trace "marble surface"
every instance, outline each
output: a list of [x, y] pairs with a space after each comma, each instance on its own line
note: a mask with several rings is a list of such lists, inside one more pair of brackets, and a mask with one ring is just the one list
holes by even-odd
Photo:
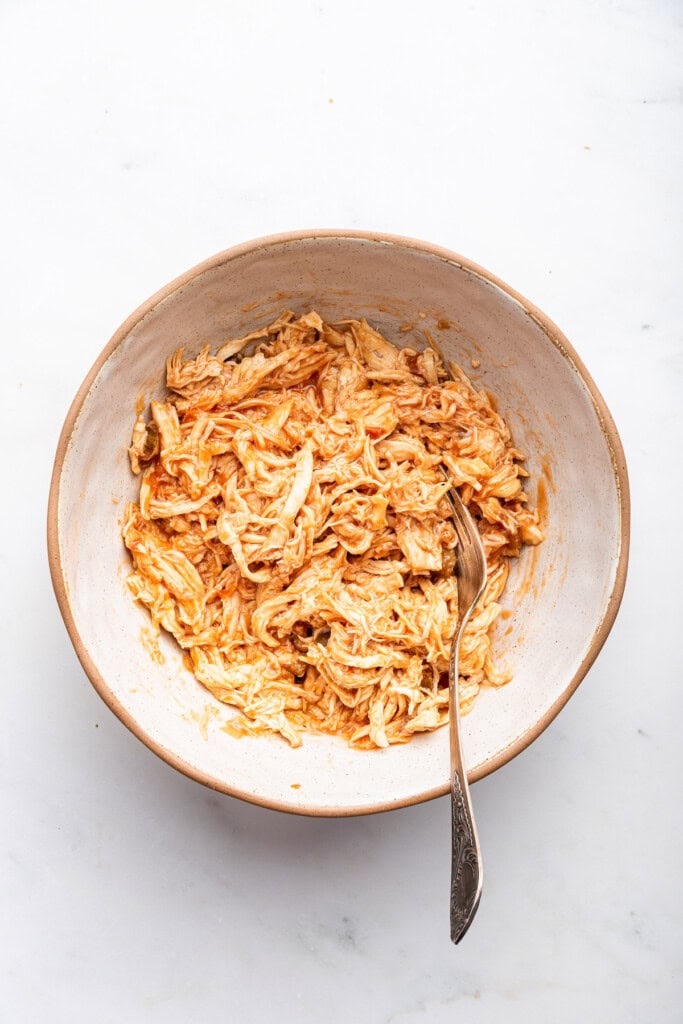
[[[680, 472], [683, 301], [679, 278], [682, 235], [681, 8], [665, 0], [486, 3], [175, 2], [119, 3], [5, 3], [0, 6], [2, 346], [2, 724], [3, 892], [0, 1015], [7, 1022], [318, 1022], [627, 1022], [680, 1020], [682, 940], [680, 778], [681, 681], [678, 516], [682, 497]], [[373, 818], [313, 821], [269, 812], [205, 790], [158, 761], [107, 711], [82, 672], [63, 628], [51, 589], [44, 545], [45, 504], [54, 447], [69, 401], [100, 348], [134, 306], [171, 278], [216, 250], [260, 234], [306, 226], [366, 227], [422, 237], [464, 252], [534, 300], [564, 329], [586, 362], [616, 418], [630, 464], [634, 516], [630, 575], [620, 616], [600, 658], [565, 711], [526, 753], [473, 789], [487, 872], [481, 910], [462, 946], [448, 941], [448, 805], [443, 800]]]

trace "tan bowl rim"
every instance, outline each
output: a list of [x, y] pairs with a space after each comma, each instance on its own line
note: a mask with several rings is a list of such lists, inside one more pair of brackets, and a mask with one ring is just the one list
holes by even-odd
[[563, 333], [541, 310], [496, 276], [472, 261], [446, 248], [413, 238], [373, 231], [340, 229], [307, 229], [264, 236], [233, 246], [210, 257], [171, 281], [138, 307], [121, 325], [101, 352], [79, 388], [66, 416], [56, 451], [48, 501], [47, 534], [48, 557], [52, 582], [62, 617], [81, 665], [100, 696], [127, 728], [151, 750], [178, 771], [210, 788], [267, 808], [305, 815], [336, 817], [375, 813], [423, 802], [446, 794], [450, 788], [447, 783], [408, 797], [371, 805], [331, 807], [327, 806], [294, 807], [283, 801], [269, 799], [231, 786], [196, 768], [165, 747], [144, 731], [115, 696], [100, 673], [77, 629], [71, 608], [60, 556], [58, 532], [58, 511], [60, 479], [70, 437], [84, 401], [102, 366], [131, 330], [159, 304], [198, 276], [224, 263], [256, 250], [314, 238], [356, 239], [395, 246], [435, 256], [475, 274], [499, 288], [523, 307], [530, 317], [536, 322], [582, 380], [589, 392], [609, 450], [619, 499], [621, 530], [619, 559], [614, 583], [604, 615], [595, 628], [588, 651], [567, 687], [540, 719], [502, 750], [469, 773], [470, 783], [483, 778], [516, 757], [545, 730], [571, 697], [595, 660], [613, 625], [623, 596], [627, 572], [630, 532], [630, 493], [625, 455], [616, 426], [603, 398], [579, 356]]

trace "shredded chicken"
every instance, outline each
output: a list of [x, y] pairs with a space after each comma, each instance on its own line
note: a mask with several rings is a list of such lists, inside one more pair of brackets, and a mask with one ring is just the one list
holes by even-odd
[[508, 560], [542, 539], [537, 512], [529, 509], [521, 481], [526, 475], [507, 426], [484, 391], [477, 391], [457, 366], [449, 377], [436, 350], [396, 349], [363, 319], [327, 324], [313, 311], [299, 318], [287, 311], [266, 328], [186, 360], [181, 348], [166, 363], [169, 396], [136, 420], [130, 451], [131, 468], [140, 476], [140, 500], [126, 507], [122, 536], [135, 564], [127, 583], [133, 595], [149, 609], [154, 624], [170, 632], [190, 658], [196, 678], [218, 699], [240, 710], [231, 726], [235, 734], [276, 732], [296, 747], [306, 729], [342, 735], [352, 747], [371, 748], [407, 742], [415, 733], [434, 730], [448, 722], [448, 652], [457, 621], [456, 536], [446, 493], [452, 480], [476, 520], [487, 555], [488, 577], [485, 590], [465, 631], [460, 658], [460, 710], [468, 712], [481, 686], [505, 684], [510, 674], [494, 664], [490, 635], [508, 573]]

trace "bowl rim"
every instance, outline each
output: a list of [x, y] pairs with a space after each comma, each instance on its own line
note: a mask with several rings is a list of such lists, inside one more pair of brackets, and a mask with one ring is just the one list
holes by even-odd
[[342, 806], [295, 805], [282, 800], [268, 798], [232, 786], [187, 762], [144, 731], [111, 690], [92, 659], [75, 623], [60, 555], [58, 516], [61, 475], [71, 436], [84, 402], [101, 368], [133, 328], [159, 304], [206, 272], [251, 252], [317, 238], [367, 241], [406, 249], [436, 257], [474, 274], [494, 285], [518, 303], [538, 325], [586, 386], [609, 450], [620, 509], [620, 547], [614, 582], [602, 619], [597, 623], [588, 649], [579, 667], [561, 694], [536, 722], [503, 749], [467, 774], [471, 784], [506, 764], [529, 746], [550, 724], [576, 690], [597, 657], [613, 625], [623, 597], [628, 565], [630, 533], [630, 492], [625, 454], [614, 420], [598, 388], [572, 345], [556, 324], [536, 306], [498, 277], [471, 260], [442, 246], [405, 236], [365, 230], [328, 228], [298, 230], [262, 236], [221, 251], [197, 264], [161, 288], [145, 301], [122, 323], [102, 350], [81, 384], [68, 410], [59, 438], [52, 471], [47, 510], [47, 549], [52, 584], [63, 620], [80, 663], [98, 694], [127, 728], [151, 750], [179, 772], [212, 789], [270, 809], [317, 817], [341, 817], [377, 813], [423, 802], [446, 794], [450, 788], [448, 783], [396, 800], [384, 800], [372, 805]]

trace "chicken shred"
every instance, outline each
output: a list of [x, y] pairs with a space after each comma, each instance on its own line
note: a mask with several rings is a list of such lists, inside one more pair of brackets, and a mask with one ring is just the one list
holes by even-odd
[[527, 476], [506, 424], [485, 392], [476, 390], [457, 366], [447, 374], [438, 351], [394, 347], [363, 319], [326, 324], [315, 311], [298, 317], [288, 310], [269, 326], [185, 360], [181, 348], [167, 361], [168, 397], [137, 418], [129, 451], [132, 471], [140, 476], [140, 500], [126, 507], [122, 535], [134, 563], [127, 583], [134, 597], [149, 609], [154, 625], [170, 632], [191, 660], [196, 677], [217, 699], [239, 710], [231, 729], [236, 734], [274, 732], [296, 747], [305, 731], [339, 734], [354, 748], [376, 748], [404, 742], [448, 722], [448, 652], [457, 621], [456, 541], [444, 473], [458, 488], [477, 524], [487, 556], [487, 586], [463, 634], [459, 693], [462, 713], [470, 710], [481, 686], [507, 683], [510, 672], [494, 663], [490, 630], [501, 609], [498, 601], [507, 580], [509, 559], [543, 539], [537, 512], [528, 506], [521, 480]]

